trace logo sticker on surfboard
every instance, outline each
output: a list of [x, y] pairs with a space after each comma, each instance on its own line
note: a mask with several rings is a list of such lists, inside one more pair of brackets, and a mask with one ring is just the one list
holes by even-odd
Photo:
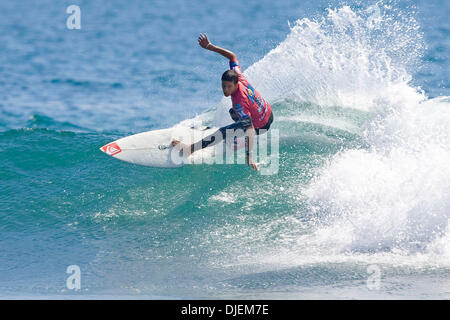
[[102, 151], [111, 156], [115, 155], [121, 152], [122, 151], [119, 146], [115, 142], [111, 143], [102, 147]]

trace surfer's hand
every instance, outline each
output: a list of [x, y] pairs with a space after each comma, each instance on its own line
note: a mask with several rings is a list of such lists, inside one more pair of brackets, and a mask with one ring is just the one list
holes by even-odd
[[254, 170], [258, 171], [258, 167], [256, 163], [255, 163], [250, 155], [247, 155], [247, 164], [253, 168]]
[[198, 37], [198, 42], [201, 47], [205, 49], [207, 49], [211, 44], [209, 40], [208, 39], [206, 34], [200, 34], [199, 39]]

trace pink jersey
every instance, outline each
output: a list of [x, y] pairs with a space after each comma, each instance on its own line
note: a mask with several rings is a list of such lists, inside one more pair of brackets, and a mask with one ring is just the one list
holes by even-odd
[[260, 128], [265, 126], [271, 114], [271, 107], [251, 85], [242, 73], [238, 60], [230, 61], [230, 69], [235, 71], [239, 74], [238, 85], [238, 89], [231, 95], [233, 107], [234, 109], [241, 119], [247, 117], [251, 118], [254, 128]]

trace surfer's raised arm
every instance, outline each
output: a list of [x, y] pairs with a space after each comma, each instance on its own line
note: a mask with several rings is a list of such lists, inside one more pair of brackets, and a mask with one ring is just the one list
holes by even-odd
[[212, 44], [209, 40], [206, 34], [200, 34], [198, 41], [199, 45], [203, 48], [220, 54], [226, 58], [231, 61], [233, 61], [237, 60], [237, 59], [236, 55], [232, 52], [228, 50]]

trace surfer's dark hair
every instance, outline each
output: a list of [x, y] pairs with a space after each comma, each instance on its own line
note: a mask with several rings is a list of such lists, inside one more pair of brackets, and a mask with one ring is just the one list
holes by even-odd
[[237, 82], [238, 84], [238, 73], [236, 71], [232, 70], [228, 70], [224, 72], [221, 79], [223, 81], [231, 81], [236, 84]]

